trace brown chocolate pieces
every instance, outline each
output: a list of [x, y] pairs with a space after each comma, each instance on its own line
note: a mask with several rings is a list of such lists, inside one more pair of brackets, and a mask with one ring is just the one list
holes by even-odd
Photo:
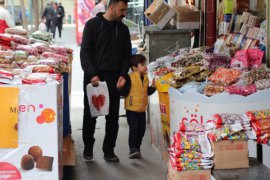
[[41, 158], [42, 154], [42, 149], [38, 146], [32, 146], [30, 149], [29, 147], [28, 154], [31, 155], [34, 159], [36, 162], [40, 156]]
[[54, 157], [46, 156], [43, 156], [39, 157], [37, 161], [36, 168], [47, 171], [52, 171]]
[[26, 170], [30, 170], [34, 168], [34, 158], [30, 155], [24, 155], [21, 160], [21, 165], [22, 169]]

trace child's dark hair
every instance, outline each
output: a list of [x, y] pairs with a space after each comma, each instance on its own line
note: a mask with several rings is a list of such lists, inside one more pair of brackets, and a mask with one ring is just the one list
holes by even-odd
[[124, 4], [127, 4], [129, 0], [109, 0], [108, 6], [109, 4], [109, 6], [115, 4], [116, 4], [122, 1]]
[[133, 66], [138, 67], [138, 64], [142, 63], [140, 64], [142, 64], [146, 62], [146, 60], [145, 56], [140, 54], [135, 54], [137, 55], [132, 55], [129, 60], [129, 64], [132, 69]]

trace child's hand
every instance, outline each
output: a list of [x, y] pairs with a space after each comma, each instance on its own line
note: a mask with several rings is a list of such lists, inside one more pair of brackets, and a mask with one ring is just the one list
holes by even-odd
[[151, 87], [152, 86], [154, 88], [156, 88], [156, 82], [154, 78], [152, 81]]

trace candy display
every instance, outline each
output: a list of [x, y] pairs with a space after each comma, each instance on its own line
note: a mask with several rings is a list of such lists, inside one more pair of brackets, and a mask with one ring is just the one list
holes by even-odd
[[261, 79], [263, 80], [259, 80], [255, 82], [256, 88], [259, 90], [269, 89], [270, 87], [270, 79]]
[[245, 132], [244, 133], [244, 129], [240, 123], [236, 123], [238, 124], [229, 125], [225, 125], [219, 128], [214, 130], [214, 132], [209, 133], [208, 136], [212, 141], [227, 140], [248, 140], [248, 138]]
[[54, 53], [48, 52], [44, 52], [42, 55], [43, 58], [48, 58], [59, 59], [61, 62], [66, 63], [67, 63], [67, 57], [65, 56]]
[[246, 114], [250, 121], [256, 121], [266, 119], [270, 119], [270, 110], [260, 110], [258, 111], [250, 111], [246, 112]]
[[198, 83], [200, 82], [193, 82], [195, 81], [188, 83], [181, 87], [179, 90], [181, 93], [190, 92], [194, 92], [203, 93], [204, 89], [207, 84], [206, 82]]
[[230, 63], [231, 61], [230, 57], [222, 54], [208, 53], [204, 56], [207, 63], [207, 67], [208, 69], [213, 71], [220, 67], [228, 68], [230, 67]]
[[250, 67], [254, 67], [257, 68], [261, 66], [263, 57], [264, 56], [264, 52], [259, 49], [248, 49], [248, 53], [249, 63]]
[[16, 50], [20, 50], [25, 51], [32, 55], [38, 55], [38, 50], [32, 46], [30, 45], [18, 45], [16, 48]]
[[211, 159], [213, 156], [210, 143], [205, 132], [205, 128], [201, 125], [193, 124], [180, 124], [179, 131], [175, 132], [172, 138], [172, 144], [169, 149], [170, 159], [170, 163], [173, 168], [179, 171], [194, 170], [210, 169], [213, 165], [213, 161]]
[[39, 31], [37, 31], [32, 34], [32, 38], [35, 39], [47, 42], [51, 42], [52, 40], [52, 33], [45, 32]]
[[248, 51], [246, 50], [240, 50], [242, 51], [237, 51], [235, 54], [234, 58], [232, 58], [231, 63], [231, 68], [239, 69], [239, 70], [248, 68], [249, 66]]

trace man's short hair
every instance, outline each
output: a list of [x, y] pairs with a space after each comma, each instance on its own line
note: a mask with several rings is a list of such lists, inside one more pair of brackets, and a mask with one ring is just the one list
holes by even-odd
[[132, 66], [138, 67], [138, 64], [142, 63], [140, 64], [142, 64], [146, 62], [146, 59], [144, 55], [140, 54], [135, 54], [137, 55], [132, 55], [129, 60], [129, 63], [130, 67], [134, 67]]
[[129, 0], [109, 0], [108, 5], [109, 6], [115, 4], [116, 4], [122, 1], [123, 3], [127, 4]]

